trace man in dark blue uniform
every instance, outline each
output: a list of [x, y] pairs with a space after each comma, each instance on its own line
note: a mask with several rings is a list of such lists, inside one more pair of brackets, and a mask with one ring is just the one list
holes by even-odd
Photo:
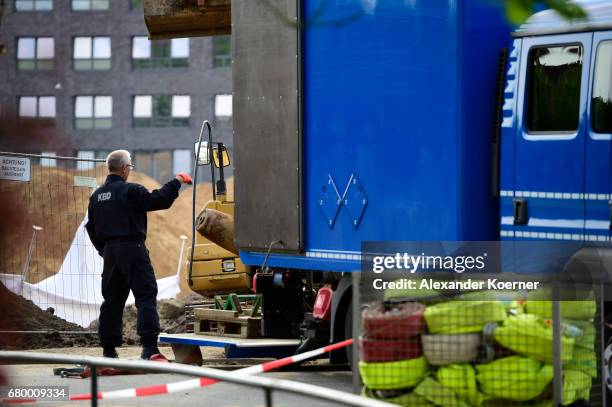
[[182, 183], [192, 183], [191, 177], [185, 173], [180, 173], [173, 179], [160, 188], [150, 192], [141, 185], [126, 182], [133, 167], [129, 152], [122, 150], [110, 152], [106, 161], [109, 174], [104, 184], [94, 192], [89, 201], [86, 229], [93, 244], [104, 260], [102, 279], [102, 295], [104, 299], [100, 309], [99, 326], [99, 335], [104, 357], [117, 357], [116, 347], [122, 345], [122, 322], [123, 310], [130, 291], [134, 294], [137, 311], [137, 333], [141, 337], [142, 351], [141, 358], [149, 360], [153, 355], [160, 353], [157, 347], [157, 341], [160, 328], [156, 304], [157, 284], [145, 242], [147, 230], [147, 212], [169, 208], [177, 197]]

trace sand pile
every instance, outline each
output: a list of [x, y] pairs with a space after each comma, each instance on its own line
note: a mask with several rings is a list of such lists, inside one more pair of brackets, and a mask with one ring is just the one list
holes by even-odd
[[[75, 176], [95, 177], [100, 181], [105, 179], [106, 170], [100, 166], [88, 171], [79, 171], [68, 168], [31, 166], [31, 182], [22, 182], [0, 181], [0, 193], [3, 199], [12, 199], [21, 211], [11, 226], [10, 233], [4, 235], [0, 243], [4, 249], [0, 257], [0, 272], [14, 274], [22, 274], [33, 234], [32, 225], [42, 226], [43, 230], [37, 233], [36, 240], [26, 278], [28, 282], [35, 283], [57, 273], [72, 243], [76, 231], [86, 214], [89, 197], [92, 192], [90, 188], [74, 186]], [[144, 174], [134, 173], [135, 182], [141, 183], [147, 187], [154, 188], [160, 185]]]
[[[33, 232], [32, 225], [42, 226], [43, 230], [37, 233], [36, 243], [27, 275], [27, 282], [36, 283], [58, 272], [72, 242], [75, 232], [85, 216], [91, 188], [74, 186], [74, 176], [96, 176], [98, 183], [102, 183], [106, 177], [106, 170], [101, 166], [89, 171], [77, 171], [73, 169], [32, 166], [32, 181], [28, 183], [14, 182], [0, 182], [0, 192], [3, 198], [15, 200], [23, 211], [11, 226], [11, 232], [2, 238], [0, 242], [4, 248], [0, 257], [0, 273], [22, 274]], [[188, 236], [186, 248], [190, 245], [191, 223], [192, 191], [191, 187], [183, 187], [178, 198], [169, 210], [152, 212], [148, 215], [148, 231], [147, 244], [157, 278], [169, 276], [176, 273], [181, 242], [180, 235]], [[210, 184], [199, 184], [197, 190], [196, 215], [212, 196]], [[132, 172], [129, 181], [143, 185], [148, 189], [160, 188], [160, 184], [153, 179], [141, 173]], [[227, 181], [229, 199], [233, 199], [233, 178]]]
[[[87, 187], [74, 187], [74, 176], [95, 176], [100, 184], [106, 177], [106, 171], [102, 166], [85, 172], [72, 169], [31, 166], [31, 183], [0, 181], [0, 202], [8, 203], [4, 209], [6, 217], [2, 223], [0, 265], [0, 273], [22, 274], [33, 232], [32, 225], [42, 226], [43, 230], [38, 232], [26, 279], [33, 284], [57, 273], [72, 243], [76, 230], [85, 217], [91, 189]], [[174, 275], [177, 269], [181, 235], [189, 236], [185, 249], [190, 245], [191, 227], [192, 188], [184, 186], [173, 206], [168, 210], [149, 213], [147, 246], [158, 278]], [[82, 331], [81, 327], [63, 320], [39, 308], [35, 304], [9, 292], [3, 285], [0, 289], [2, 309], [8, 311], [0, 323], [0, 328], [4, 330], [37, 330]], [[97, 337], [90, 335], [67, 336], [56, 334], [30, 334], [21, 336], [12, 335], [0, 337], [0, 347], [7, 349], [30, 349], [50, 347], [97, 345]], [[169, 332], [180, 332], [184, 327], [184, 314], [167, 318], [162, 317], [162, 330]], [[137, 340], [135, 332], [135, 307], [126, 307], [126, 339]], [[211, 197], [211, 184], [199, 184], [196, 215]], [[155, 180], [141, 173], [133, 172], [129, 181], [138, 183], [149, 189], [154, 189], [160, 186]], [[190, 293], [183, 272], [188, 268], [183, 263], [181, 280], [182, 298]], [[233, 199], [233, 179], [228, 179], [228, 198]], [[168, 315], [161, 304], [160, 314]], [[77, 274], [83, 271], [75, 269], [70, 272]]]
[[78, 174], [71, 169], [31, 166], [31, 182], [22, 182], [0, 181], [0, 192], [2, 199], [13, 200], [20, 214], [12, 222], [9, 233], [3, 235], [0, 244], [3, 249], [0, 259], [0, 272], [18, 274], [22, 273], [33, 233], [32, 225], [42, 226], [43, 230], [37, 233], [36, 245], [33, 252], [27, 277], [27, 281], [35, 283], [57, 273], [72, 242], [75, 232], [85, 215], [90, 192], [90, 188], [74, 187], [74, 176]]

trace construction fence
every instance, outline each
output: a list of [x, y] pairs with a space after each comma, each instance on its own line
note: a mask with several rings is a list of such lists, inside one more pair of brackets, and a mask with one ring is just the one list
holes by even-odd
[[[354, 355], [359, 360], [353, 363], [354, 374], [360, 378], [362, 396], [404, 406], [583, 406], [605, 406], [605, 387], [602, 363], [604, 359], [603, 286], [590, 284], [578, 297], [559, 296], [562, 285], [555, 283], [540, 283], [534, 290], [509, 290], [487, 289], [467, 289], [456, 281], [467, 281], [467, 276], [432, 274], [422, 275], [394, 270], [393, 278], [385, 279], [379, 274], [363, 271], [353, 275], [353, 332], [358, 343]], [[381, 281], [398, 283], [383, 285]], [[480, 286], [471, 281], [472, 288]]]
[[[43, 310], [84, 327], [98, 317], [98, 305], [102, 301], [95, 287], [100, 285], [101, 260], [86, 235], [84, 228], [90, 194], [104, 179], [106, 175], [104, 160], [11, 153], [0, 153], [1, 166], [0, 177], [0, 198], [4, 213], [2, 224], [0, 266], [0, 279], [6, 289], [31, 301]], [[51, 327], [39, 326], [43, 330]]]

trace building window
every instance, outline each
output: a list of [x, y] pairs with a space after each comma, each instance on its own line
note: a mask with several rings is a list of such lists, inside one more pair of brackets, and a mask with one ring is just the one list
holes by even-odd
[[157, 95], [155, 96], [145, 95], [134, 96], [133, 109], [133, 127], [182, 127], [189, 126], [190, 111], [191, 105], [190, 96], [178, 95], [171, 96], [169, 95]]
[[77, 96], [75, 99], [75, 108], [74, 112], [75, 116], [75, 129], [107, 129], [112, 127], [112, 96]]
[[[95, 162], [93, 161], [77, 161], [77, 170], [81, 171], [86, 170], [90, 170], [94, 168], [95, 166]], [[94, 151], [86, 150], [82, 150], [77, 152], [77, 157], [81, 159], [87, 159], [87, 160], [96, 158], [95, 157], [95, 153]]]
[[53, 9], [53, 0], [15, 0], [15, 7], [16, 11], [48, 11]]
[[111, 41], [110, 37], [75, 37], [74, 40], [73, 52], [74, 68], [76, 70], [108, 70], [111, 66]]
[[109, 10], [109, 0], [72, 0], [72, 10], [75, 11], [100, 10]]
[[147, 175], [155, 179], [160, 182], [166, 182], [171, 178], [173, 173], [172, 157], [172, 151], [168, 150], [163, 150], [159, 151], [136, 151], [134, 155], [134, 163], [138, 171]]
[[19, 105], [18, 109], [20, 118], [36, 118], [52, 122], [56, 116], [56, 100], [54, 96], [23, 96], [19, 98]]
[[232, 117], [232, 94], [220, 94], [215, 96], [214, 109], [215, 118], [217, 119], [226, 120]]
[[611, 69], [612, 57], [612, 41], [604, 41], [599, 44], [597, 51], [593, 87], [593, 92], [591, 105], [592, 113], [592, 123], [593, 131], [600, 133], [612, 133], [612, 73]]
[[18, 70], [49, 70], [54, 68], [54, 37], [22, 37], [17, 39], [17, 66]]
[[573, 132], [578, 130], [583, 51], [581, 45], [563, 45], [548, 47], [537, 47], [529, 50], [526, 108], [526, 127], [528, 131], [533, 133], [542, 132], [548, 133]]
[[[98, 159], [103, 159], [105, 160], [110, 152], [112, 151], [104, 150], [97, 150], [95, 153], [95, 158]], [[100, 165], [102, 164], [97, 164]]]
[[189, 39], [185, 38], [166, 40], [161, 40], [149, 41], [147, 37], [141, 36], [133, 37], [132, 48], [132, 64], [135, 69], [160, 68], [187, 67], [189, 62]]
[[[57, 160], [53, 158], [41, 158], [40, 161], [40, 166], [45, 167], [56, 167], [57, 165]], [[55, 157], [57, 152], [53, 151], [43, 151], [42, 150], [41, 155], [48, 157]]]
[[138, 9], [142, 10], [143, 8], [143, 0], [130, 0], [130, 6], [132, 10]]
[[173, 150], [173, 173], [187, 172], [188, 173], [192, 172], [193, 168], [192, 167], [192, 162], [191, 160], [193, 153], [191, 150]]
[[215, 68], [220, 67], [224, 67], [231, 66], [231, 43], [229, 34], [222, 36], [213, 36], [213, 65]]

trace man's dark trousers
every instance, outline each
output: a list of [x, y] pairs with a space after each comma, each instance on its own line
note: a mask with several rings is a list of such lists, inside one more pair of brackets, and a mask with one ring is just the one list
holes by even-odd
[[144, 346], [155, 346], [160, 329], [158, 313], [156, 308], [157, 284], [147, 249], [142, 241], [121, 241], [107, 242], [104, 248], [104, 266], [102, 276], [102, 295], [104, 300], [100, 310], [99, 325], [99, 332], [100, 342], [103, 347], [111, 347], [122, 346], [122, 319], [124, 306], [131, 288], [134, 295], [137, 309], [137, 332]]

